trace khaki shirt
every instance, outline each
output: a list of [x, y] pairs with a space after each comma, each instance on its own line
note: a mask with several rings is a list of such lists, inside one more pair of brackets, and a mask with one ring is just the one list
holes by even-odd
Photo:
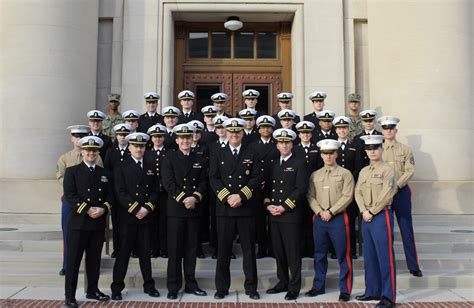
[[124, 120], [121, 115], [118, 115], [113, 117], [109, 115], [108, 114], [104, 120], [103, 119], [102, 130], [103, 134], [107, 135], [113, 139], [115, 138], [115, 133], [113, 129], [114, 126], [118, 124], [124, 123]]
[[307, 197], [310, 207], [317, 216], [322, 211], [329, 210], [334, 215], [335, 215], [345, 210], [348, 205], [352, 202], [354, 191], [354, 180], [350, 171], [337, 165], [330, 167], [324, 167], [312, 173], [310, 177]]
[[[58, 181], [61, 185], [63, 184], [63, 180], [66, 168], [77, 165], [82, 162], [83, 159], [79, 150], [74, 149], [60, 156], [57, 163], [56, 172], [56, 177]], [[101, 158], [98, 154], [98, 156], [96, 164], [102, 167], [103, 167], [103, 163]]]
[[391, 205], [394, 196], [397, 191], [397, 187], [395, 184], [394, 170], [388, 163], [381, 161], [379, 162], [373, 162], [368, 166], [364, 167], [361, 171], [355, 189], [355, 198], [361, 212], [368, 210], [374, 215], [378, 214], [382, 210]]
[[415, 169], [414, 162], [414, 158], [410, 147], [395, 140], [395, 144], [389, 145], [385, 141], [383, 145], [384, 151], [382, 157], [383, 160], [391, 165], [394, 169], [396, 181], [397, 186], [400, 188], [404, 187], [412, 177], [414, 173]]
[[348, 116], [351, 120], [351, 122], [349, 126], [349, 136], [350, 140], [353, 140], [355, 136], [356, 136], [364, 131], [364, 130], [361, 117], [356, 118], [352, 118], [349, 116]]

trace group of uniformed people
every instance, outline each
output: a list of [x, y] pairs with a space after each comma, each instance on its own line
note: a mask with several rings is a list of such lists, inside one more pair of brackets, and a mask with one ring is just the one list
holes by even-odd
[[96, 109], [86, 113], [90, 124], [69, 126], [74, 149], [59, 157], [56, 176], [63, 185], [62, 220], [64, 244], [64, 260], [60, 274], [65, 276], [66, 306], [78, 306], [75, 298], [80, 262], [85, 251], [87, 279], [86, 298], [103, 301], [111, 298], [98, 289], [101, 252], [104, 241], [107, 213], [112, 217], [115, 265], [113, 269], [112, 300], [121, 300], [130, 257], [138, 257], [143, 280], [144, 292], [153, 297], [160, 296], [152, 276], [151, 257], [168, 257], [167, 278], [168, 299], [176, 299], [184, 281], [184, 292], [202, 296], [208, 294], [199, 287], [195, 276], [196, 258], [205, 258], [201, 243], [208, 241], [213, 249], [212, 257], [217, 259], [215, 279], [216, 291], [214, 298], [221, 299], [228, 295], [230, 284], [230, 262], [235, 256], [232, 251], [234, 240], [238, 240], [242, 248], [245, 293], [252, 299], [259, 299], [256, 258], [275, 256], [278, 282], [267, 294], [286, 292], [285, 300], [294, 300], [299, 296], [301, 285], [301, 257], [313, 257], [315, 273], [312, 288], [304, 294], [313, 297], [324, 293], [329, 254], [340, 263], [339, 301], [350, 301], [353, 281], [352, 259], [356, 258], [356, 219], [361, 216], [366, 291], [357, 300], [379, 300], [378, 307], [391, 307], [395, 305], [396, 277], [393, 247], [393, 211], [397, 217], [410, 273], [422, 277], [417, 257], [411, 217], [411, 193], [407, 184], [414, 172], [414, 159], [410, 148], [396, 140], [398, 118], [391, 116], [377, 118], [383, 132], [375, 130], [377, 112], [373, 110], [360, 111], [360, 95], [349, 94], [349, 115], [336, 117], [335, 113], [324, 108], [326, 93], [318, 91], [309, 94], [314, 110], [301, 120], [291, 108], [292, 93], [280, 93], [277, 97], [281, 111], [272, 116], [261, 114], [255, 109], [260, 92], [250, 88], [242, 93], [245, 108], [234, 117], [224, 113], [223, 106], [228, 98], [225, 93], [215, 93], [211, 98], [213, 104], [203, 107], [200, 114], [193, 112], [194, 93], [186, 89], [177, 95], [182, 109], [172, 106], [163, 108], [161, 114], [157, 112], [159, 93], [145, 93], [146, 111], [143, 115], [132, 109], [119, 114], [120, 94], [110, 94], [108, 115]]

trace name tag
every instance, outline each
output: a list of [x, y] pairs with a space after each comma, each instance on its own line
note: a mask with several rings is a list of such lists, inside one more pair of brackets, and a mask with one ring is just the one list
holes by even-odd
[[382, 174], [374, 174], [373, 173], [372, 178], [382, 178], [383, 177]]
[[323, 186], [323, 189], [329, 189], [329, 186]]

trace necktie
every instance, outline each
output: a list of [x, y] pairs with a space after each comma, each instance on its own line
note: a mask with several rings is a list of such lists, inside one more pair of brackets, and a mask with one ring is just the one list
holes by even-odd
[[226, 143], [225, 145], [225, 142], [222, 142], [221, 145], [221, 147], [225, 147]]
[[345, 142], [342, 142], [341, 144], [341, 148], [344, 152], [345, 146]]
[[94, 172], [95, 170], [96, 169], [92, 166], [89, 167], [89, 168], [91, 172]]
[[304, 146], [305, 153], [308, 153], [309, 151], [309, 150], [308, 146]]
[[160, 156], [161, 151], [159, 149], [157, 150], [156, 151], [157, 156]]
[[188, 118], [189, 118], [189, 113], [185, 113], [185, 117]]
[[233, 151], [233, 155], [234, 159], [237, 159], [238, 158], [238, 154], [237, 149], [234, 149]]
[[138, 165], [141, 169], [142, 167], [142, 162], [141, 161], [137, 161], [137, 167]]
[[122, 157], [124, 154], [125, 149], [120, 149], [120, 153]]

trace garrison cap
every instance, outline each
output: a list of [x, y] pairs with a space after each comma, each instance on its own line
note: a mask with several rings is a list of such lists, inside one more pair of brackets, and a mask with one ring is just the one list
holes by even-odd
[[400, 121], [401, 120], [397, 117], [393, 116], [384, 116], [379, 118], [378, 118], [377, 122], [380, 124], [383, 129], [394, 128], [395, 128]]
[[124, 119], [126, 121], [137, 121], [140, 115], [141, 114], [137, 111], [133, 110], [128, 110], [122, 113], [123, 120]]
[[360, 102], [361, 98], [361, 95], [356, 93], [352, 93], [348, 95], [348, 101], [351, 102]]
[[194, 127], [196, 132], [201, 131], [204, 129], [204, 125], [201, 121], [197, 120], [194, 120], [187, 123], [188, 124]]
[[349, 117], [343, 116], [337, 116], [333, 121], [333, 125], [336, 127], [348, 127], [352, 121], [351, 121]]
[[323, 110], [319, 112], [318, 111], [317, 116], [319, 120], [328, 121], [328, 120], [331, 121], [333, 120], [335, 116], [335, 112], [328, 110]]
[[322, 153], [332, 153], [338, 150], [340, 144], [337, 140], [329, 139], [324, 139], [317, 142], [317, 145]]
[[214, 102], [224, 102], [228, 99], [228, 95], [224, 93], [218, 92], [220, 93], [216, 93], [211, 96], [211, 100]]
[[119, 94], [109, 94], [108, 96], [108, 100], [109, 102], [114, 101], [120, 102], [121, 95]]
[[164, 135], [167, 131], [166, 127], [160, 124], [156, 124], [152, 126], [147, 130], [147, 134], [151, 136], [159, 136]]
[[248, 89], [242, 92], [243, 99], [255, 99], [259, 97], [260, 95], [259, 91], [258, 91], [254, 89]]
[[205, 107], [201, 108], [201, 113], [208, 116], [215, 116], [217, 114], [218, 110], [218, 108], [212, 105], [207, 105], [209, 106], [203, 106]]
[[116, 134], [128, 134], [132, 132], [133, 130], [132, 126], [128, 124], [124, 123], [122, 123], [114, 126], [113, 129]]
[[272, 135], [274, 139], [275, 139], [278, 141], [284, 141], [289, 142], [287, 141], [292, 141], [296, 138], [296, 134], [293, 130], [285, 128], [280, 128], [276, 130], [275, 130]]
[[245, 122], [243, 119], [239, 118], [228, 118], [223, 124], [223, 125], [227, 131], [236, 132], [241, 131], [243, 130], [245, 126]]
[[295, 125], [297, 126], [295, 127], [298, 132], [311, 132], [314, 130], [315, 126], [312, 122], [308, 121], [302, 121]]
[[283, 109], [277, 113], [277, 115], [280, 120], [289, 119], [294, 120], [296, 116], [296, 114], [293, 110], [289, 109]]
[[374, 110], [364, 110], [360, 112], [359, 115], [362, 119], [363, 120], [374, 120], [378, 113]]
[[68, 127], [67, 126], [67, 130], [70, 130], [72, 136], [78, 137], [82, 137], [90, 133], [90, 127], [87, 125], [73, 125]]
[[195, 94], [192, 91], [188, 90], [184, 90], [180, 92], [179, 92], [178, 96], [178, 100], [193, 99], [195, 98]]
[[180, 115], [181, 113], [181, 111], [176, 107], [172, 106], [169, 106], [162, 108], [162, 114], [165, 118], [166, 116], [170, 117], [176, 117]]
[[84, 136], [86, 137], [82, 137], [79, 141], [79, 144], [82, 149], [98, 149], [102, 147], [104, 143], [102, 139], [96, 136]]
[[309, 99], [312, 101], [323, 101], [327, 98], [327, 94], [325, 92], [319, 91], [315, 91], [311, 93], [310, 92]]
[[282, 92], [277, 95], [277, 98], [279, 102], [287, 102], [291, 101], [294, 97], [295, 96], [291, 93], [286, 92]]
[[98, 110], [92, 110], [87, 113], [88, 120], [94, 120], [103, 121], [105, 119], [106, 115], [102, 111]]
[[275, 119], [271, 116], [267, 115], [261, 115], [263, 116], [259, 116], [256, 121], [256, 126], [258, 127], [265, 126], [269, 126], [274, 127], [276, 123]]
[[160, 97], [159, 93], [155, 92], [148, 92], [144, 94], [144, 97], [147, 102], [150, 101], [156, 101], [160, 99]]
[[194, 126], [189, 124], [190, 123], [186, 123], [184, 124], [180, 124], [174, 127], [173, 129], [173, 133], [174, 133], [178, 136], [191, 136], [195, 131], [196, 130]]
[[240, 111], [239, 111], [238, 115], [243, 119], [250, 120], [256, 117], [257, 111], [255, 109], [247, 108]]
[[223, 127], [224, 122], [230, 118], [227, 117], [222, 115], [218, 115], [213, 118], [213, 122], [216, 128], [217, 127]]
[[136, 132], [129, 134], [126, 138], [130, 144], [144, 145], [148, 142], [150, 138], [149, 135], [146, 134], [141, 132]]
[[360, 137], [364, 142], [365, 144], [365, 149], [375, 149], [382, 145], [384, 138], [384, 136], [382, 135], [365, 135]]

